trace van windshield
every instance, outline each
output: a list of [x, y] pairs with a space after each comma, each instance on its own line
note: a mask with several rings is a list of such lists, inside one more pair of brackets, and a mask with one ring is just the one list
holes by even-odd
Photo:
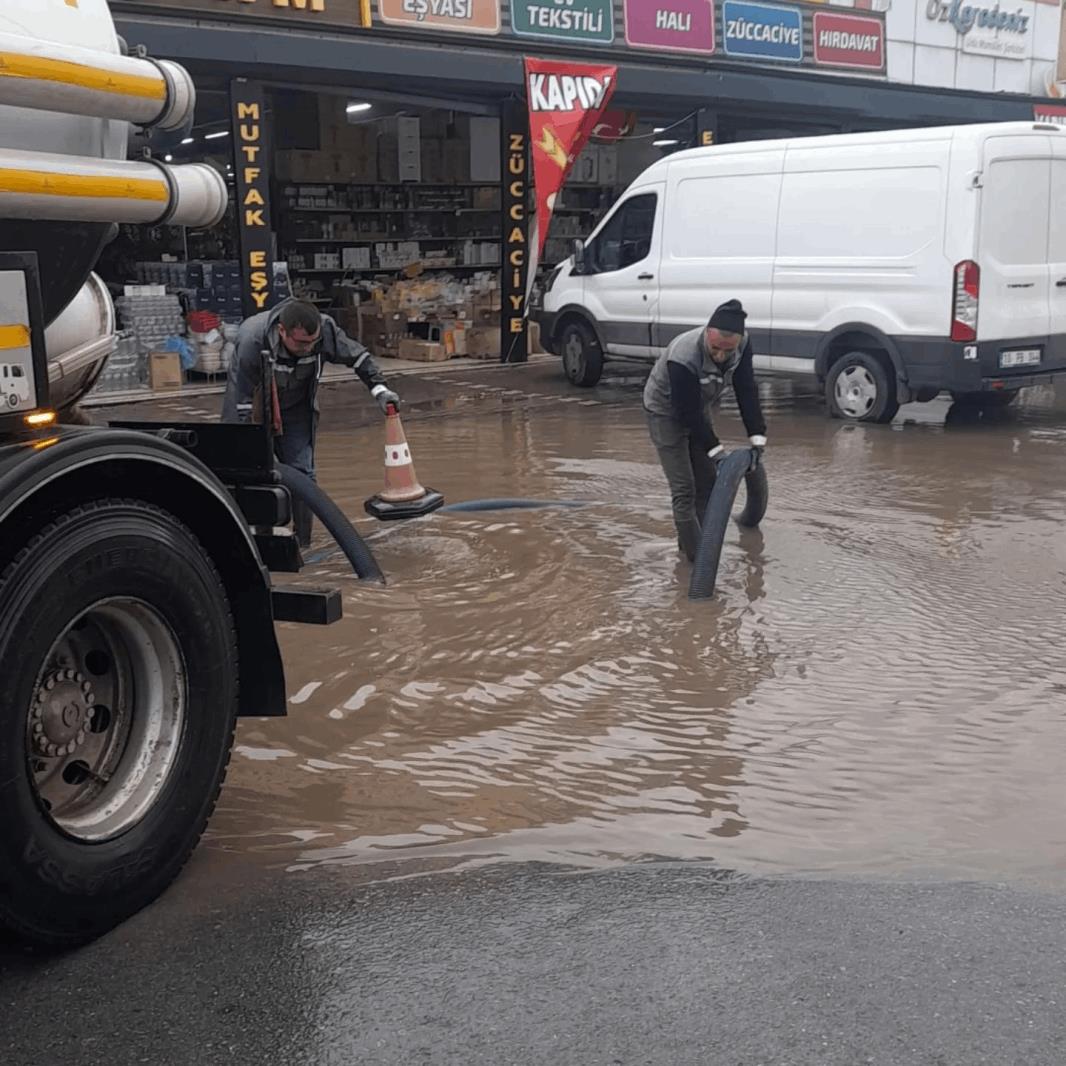
[[635, 196], [622, 203], [605, 225], [592, 241], [586, 251], [587, 260], [595, 273], [613, 272], [641, 262], [650, 254], [654, 226], [657, 198], [655, 192]]

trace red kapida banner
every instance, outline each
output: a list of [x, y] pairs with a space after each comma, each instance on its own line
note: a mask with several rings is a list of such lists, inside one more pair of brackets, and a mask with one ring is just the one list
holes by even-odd
[[537, 260], [541, 257], [557, 195], [578, 156], [582, 151], [614, 91], [617, 67], [531, 59], [526, 57], [525, 66], [533, 174], [536, 198]]

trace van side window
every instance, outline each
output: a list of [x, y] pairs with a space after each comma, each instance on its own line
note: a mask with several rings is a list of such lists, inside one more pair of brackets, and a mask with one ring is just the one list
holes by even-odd
[[586, 253], [595, 273], [606, 273], [620, 270], [641, 262], [650, 254], [654, 226], [657, 198], [655, 193], [633, 196], [622, 204], [592, 241]]
[[17, 378], [24, 378], [23, 367], [16, 365], [11, 368], [12, 377]]

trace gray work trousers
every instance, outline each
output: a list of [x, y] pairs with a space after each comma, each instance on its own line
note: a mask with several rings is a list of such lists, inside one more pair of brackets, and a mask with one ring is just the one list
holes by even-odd
[[674, 522], [677, 532], [679, 550], [692, 562], [695, 558], [701, 535], [701, 524], [716, 477], [715, 465], [701, 445], [692, 439], [688, 429], [673, 418], [646, 412], [651, 439], [655, 446], [670, 489]]

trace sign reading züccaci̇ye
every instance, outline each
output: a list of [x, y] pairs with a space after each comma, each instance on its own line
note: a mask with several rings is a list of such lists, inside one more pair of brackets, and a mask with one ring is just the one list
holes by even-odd
[[802, 15], [800, 8], [782, 5], [750, 2], [746, 0], [726, 0], [723, 4], [723, 45], [726, 55], [750, 58], [760, 58], [800, 63], [804, 57]]
[[926, 7], [926, 18], [931, 21], [949, 24], [957, 32], [963, 52], [1000, 58], [1022, 60], [1029, 58], [1031, 52], [1032, 4], [1011, 5], [1010, 9], [1002, 8], [998, 0], [994, 4], [982, 3], [964, 3], [960, 0], [928, 0]]

